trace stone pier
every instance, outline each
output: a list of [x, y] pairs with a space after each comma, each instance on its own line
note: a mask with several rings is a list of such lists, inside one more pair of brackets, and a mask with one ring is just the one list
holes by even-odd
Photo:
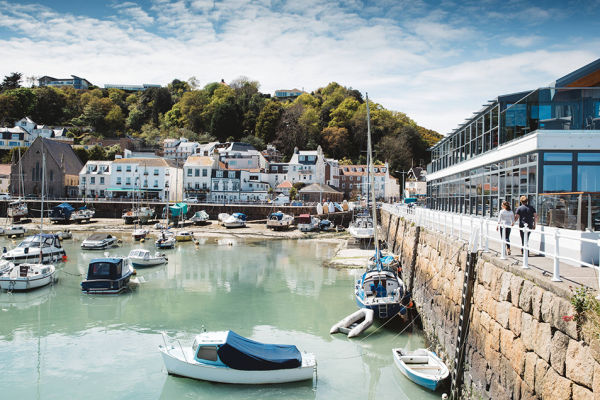
[[[572, 294], [567, 285], [555, 283], [535, 270], [525, 270], [507, 260], [502, 260], [493, 254], [480, 252], [477, 264], [469, 332], [466, 343], [466, 360], [462, 398], [514, 399], [600, 399], [600, 342], [597, 337], [587, 337], [578, 330], [574, 319], [575, 311], [570, 302]], [[453, 368], [453, 359], [456, 345], [462, 288], [466, 264], [467, 244], [437, 232], [427, 230], [382, 209], [381, 218], [382, 231], [390, 249], [400, 255], [403, 265], [403, 278], [411, 291], [427, 336], [449, 367]]]

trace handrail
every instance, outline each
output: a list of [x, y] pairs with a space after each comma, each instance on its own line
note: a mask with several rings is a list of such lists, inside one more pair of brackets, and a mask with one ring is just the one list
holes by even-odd
[[[382, 208], [393, 214], [406, 219], [422, 227], [445, 234], [447, 236], [463, 240], [475, 233], [476, 237], [474, 241], [482, 251], [489, 251], [489, 241], [500, 244], [500, 259], [506, 259], [506, 245], [521, 249], [523, 254], [522, 269], [529, 269], [529, 251], [533, 249], [530, 245], [532, 236], [542, 242], [544, 239], [551, 249], [536, 248], [535, 252], [553, 260], [552, 281], [558, 282], [562, 281], [560, 271], [560, 262], [568, 262], [576, 266], [594, 268], [598, 273], [598, 287], [600, 291], [600, 266], [595, 263], [600, 263], [600, 234], [595, 238], [576, 237], [567, 230], [553, 229], [548, 230], [536, 229], [530, 229], [526, 224], [522, 227], [511, 225], [498, 224], [495, 220], [478, 216], [448, 212], [417, 207], [413, 207], [383, 204]], [[598, 247], [598, 259], [590, 261], [570, 256], [565, 253], [567, 241], [590, 244]], [[523, 244], [516, 242], [510, 242], [506, 236], [506, 228], [513, 230], [523, 232], [524, 239]], [[490, 223], [493, 228], [498, 227], [502, 232], [502, 236], [490, 235]], [[464, 219], [467, 223], [463, 224]]]

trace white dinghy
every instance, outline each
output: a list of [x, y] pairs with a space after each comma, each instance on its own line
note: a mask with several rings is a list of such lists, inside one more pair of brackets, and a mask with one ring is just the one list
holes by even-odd
[[168, 373], [191, 378], [215, 382], [237, 384], [272, 384], [292, 382], [312, 379], [316, 371], [316, 360], [313, 354], [300, 352], [294, 345], [263, 344], [243, 337], [232, 331], [223, 331], [219, 332], [207, 332], [197, 335], [191, 348], [184, 348], [180, 345], [172, 346], [167, 344], [167, 337], [163, 332], [164, 346], [158, 346]]
[[0, 275], [0, 288], [9, 291], [23, 291], [38, 288], [49, 284], [55, 282], [55, 274], [56, 270], [54, 265], [34, 264], [24, 264], [14, 265], [11, 268]]
[[405, 376], [414, 382], [430, 390], [435, 391], [443, 380], [449, 376], [449, 372], [448, 368], [438, 356], [432, 351], [425, 349], [418, 349], [411, 352], [401, 348], [396, 348], [392, 350], [394, 359], [396, 365]]
[[128, 258], [134, 268], [150, 267], [167, 263], [168, 259], [166, 255], [162, 253], [156, 252], [153, 257], [149, 250], [143, 249], [134, 249], [129, 252]]
[[358, 336], [372, 325], [374, 317], [374, 310], [363, 308], [349, 315], [331, 327], [330, 334], [334, 334], [340, 332], [346, 334], [350, 338]]

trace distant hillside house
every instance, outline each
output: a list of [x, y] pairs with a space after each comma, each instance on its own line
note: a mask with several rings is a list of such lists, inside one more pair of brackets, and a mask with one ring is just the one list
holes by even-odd
[[72, 87], [76, 89], [88, 89], [92, 84], [87, 80], [83, 78], [73, 75], [71, 75], [71, 78], [55, 78], [48, 76], [44, 76], [38, 79], [38, 85], [41, 87], [45, 86], [54, 87], [63, 87], [68, 86]]
[[305, 92], [301, 90], [295, 88], [290, 90], [286, 89], [280, 89], [275, 91], [275, 95], [274, 97], [278, 99], [290, 99], [292, 100], [296, 98]]
[[141, 85], [118, 84], [106, 84], [104, 85], [105, 89], [109, 89], [111, 88], [118, 89], [126, 91], [144, 91], [150, 88], [159, 88], [162, 86], [158, 84], [149, 84], [145, 83]]
[[30, 134], [26, 130], [21, 127], [16, 127], [10, 128], [4, 127], [0, 127], [0, 149], [5, 150], [17, 147], [24, 147], [29, 146], [30, 142]]
[[[45, 173], [46, 191], [45, 195], [49, 197], [73, 197], [78, 195], [79, 173], [83, 166], [83, 164], [73, 150], [70, 145], [53, 140], [37, 137], [21, 158], [25, 194], [41, 195], [43, 166], [42, 159], [42, 150], [46, 160]], [[15, 162], [12, 166], [10, 192], [15, 196], [18, 192], [17, 182], [19, 182], [19, 162]]]

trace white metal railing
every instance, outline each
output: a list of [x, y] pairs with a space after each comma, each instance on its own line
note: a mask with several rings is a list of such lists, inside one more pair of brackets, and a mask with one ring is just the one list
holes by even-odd
[[[524, 227], [499, 225], [496, 220], [483, 217], [402, 205], [382, 204], [383, 209], [397, 216], [408, 220], [420, 226], [460, 240], [473, 241], [473, 234], [479, 250], [488, 252], [490, 242], [498, 243], [500, 250], [500, 257], [506, 260], [507, 253], [506, 244], [521, 250], [523, 255], [522, 264], [522, 269], [529, 269], [529, 251], [532, 250], [536, 253], [553, 260], [552, 281], [561, 282], [560, 265], [561, 261], [579, 267], [587, 267], [595, 269], [598, 277], [598, 287], [600, 291], [600, 239], [596, 233], [592, 239], [576, 235], [583, 232], [555, 228], [531, 229], [526, 225]], [[507, 237], [505, 228], [510, 228], [512, 232], [523, 231], [523, 245], [518, 241], [511, 242]], [[575, 251], [575, 255], [569, 255], [574, 248], [580, 249], [584, 247], [596, 249], [595, 255], [584, 257], [582, 252]], [[503, 233], [502, 236], [496, 231], [496, 227]]]

